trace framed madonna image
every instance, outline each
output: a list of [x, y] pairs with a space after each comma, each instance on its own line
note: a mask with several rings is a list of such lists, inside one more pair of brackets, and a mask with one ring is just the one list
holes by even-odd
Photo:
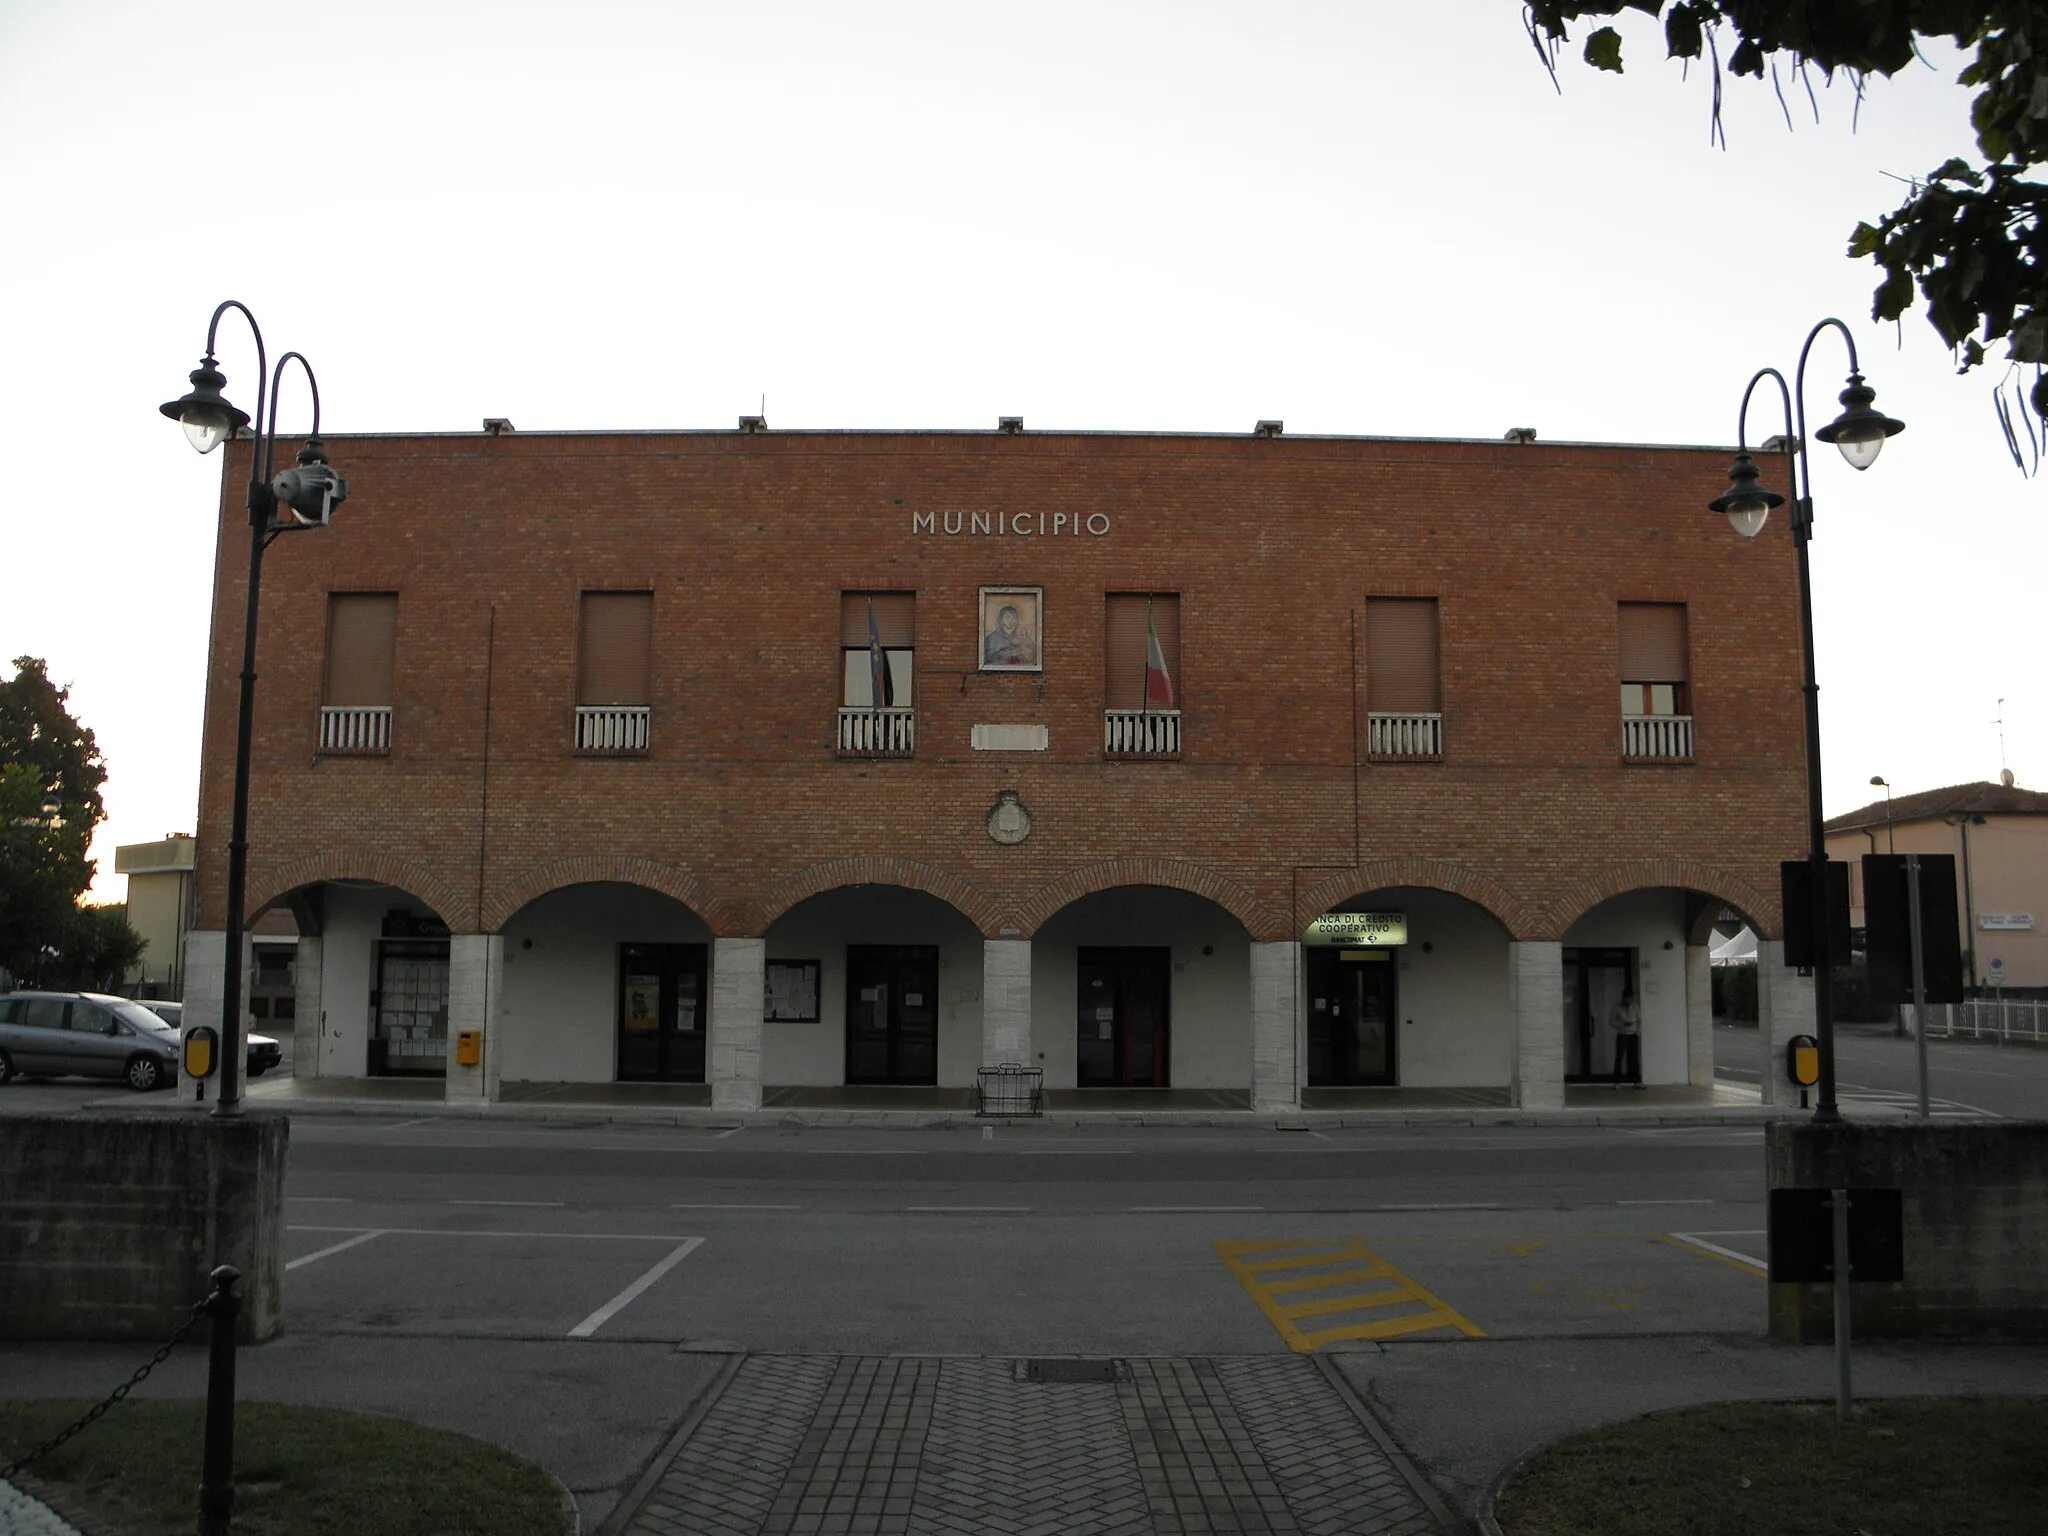
[[980, 671], [1042, 672], [1042, 588], [1004, 587], [983, 587], [979, 589]]

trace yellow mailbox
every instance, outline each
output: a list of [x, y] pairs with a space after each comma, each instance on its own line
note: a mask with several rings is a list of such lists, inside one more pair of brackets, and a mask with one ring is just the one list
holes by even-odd
[[187, 1076], [197, 1079], [204, 1079], [213, 1075], [218, 1065], [218, 1031], [211, 1026], [199, 1025], [186, 1032], [183, 1042], [183, 1067]]
[[475, 1066], [480, 1064], [482, 1052], [482, 1039], [480, 1030], [464, 1030], [457, 1033], [455, 1059], [457, 1064], [463, 1066]]

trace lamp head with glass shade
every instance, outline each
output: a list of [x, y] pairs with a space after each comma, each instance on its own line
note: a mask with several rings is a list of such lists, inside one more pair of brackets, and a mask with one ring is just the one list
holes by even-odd
[[1844, 409], [1835, 421], [1813, 433], [1820, 441], [1833, 443], [1852, 467], [1860, 471], [1868, 468], [1876, 461], [1886, 439], [1904, 430], [1904, 423], [1877, 411], [1873, 405], [1875, 392], [1865, 384], [1861, 373], [1852, 373], [1839, 399]]
[[1759, 484], [1760, 474], [1747, 452], [1740, 452], [1729, 472], [1730, 489], [1709, 504], [1711, 510], [1724, 513], [1737, 533], [1746, 538], [1753, 538], [1764, 527], [1771, 509], [1784, 503], [1785, 497]]
[[226, 380], [217, 368], [215, 358], [209, 353], [189, 376], [192, 389], [180, 399], [165, 403], [160, 408], [162, 414], [181, 423], [189, 441], [197, 452], [205, 454], [250, 423], [249, 416], [224, 398], [220, 392]]

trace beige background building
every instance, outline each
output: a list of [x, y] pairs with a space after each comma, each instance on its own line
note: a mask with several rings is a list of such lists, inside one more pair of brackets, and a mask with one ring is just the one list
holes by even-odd
[[1956, 860], [1957, 890], [1966, 986], [2048, 989], [2048, 940], [2042, 929], [2048, 921], [2048, 794], [2001, 783], [1971, 783], [1882, 799], [1825, 823], [1829, 857], [1850, 862], [1852, 925], [1864, 925], [1861, 857], [1867, 853], [1948, 854]]

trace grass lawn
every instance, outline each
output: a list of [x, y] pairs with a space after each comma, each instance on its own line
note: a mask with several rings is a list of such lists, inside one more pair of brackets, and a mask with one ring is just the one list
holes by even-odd
[[1498, 1498], [1496, 1515], [1507, 1536], [1994, 1536], [2041, 1532], [2048, 1522], [2048, 1398], [1971, 1398], [1886, 1398], [1859, 1404], [1850, 1425], [1837, 1423], [1834, 1404], [1732, 1403], [1663, 1414], [1573, 1436], [1540, 1451], [1516, 1470]]
[[[567, 1528], [556, 1485], [539, 1469], [500, 1449], [456, 1434], [398, 1421], [339, 1411], [242, 1401], [236, 1415], [234, 1527], [239, 1536], [564, 1536]], [[138, 1401], [130, 1398], [27, 1471], [139, 1532], [189, 1533], [194, 1527], [202, 1462], [204, 1404], [196, 1401]], [[89, 1403], [44, 1401], [0, 1404], [0, 1463], [22, 1453], [73, 1421]]]

